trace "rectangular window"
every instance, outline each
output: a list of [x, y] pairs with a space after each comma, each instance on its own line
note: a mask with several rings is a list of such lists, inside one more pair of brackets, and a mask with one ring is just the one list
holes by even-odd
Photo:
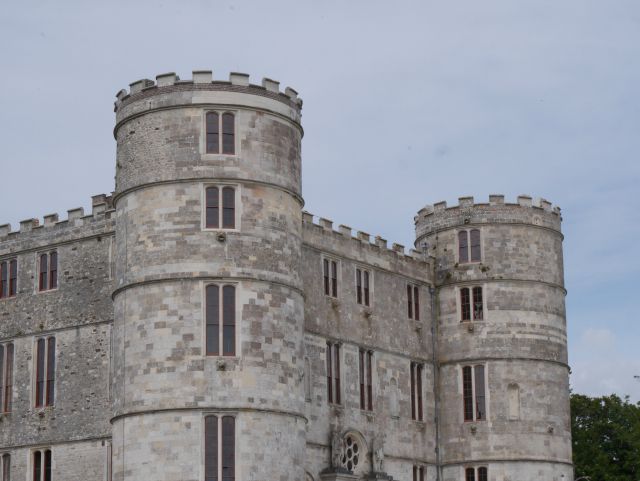
[[481, 262], [481, 234], [479, 229], [473, 229], [469, 231], [458, 231], [458, 263]]
[[55, 289], [58, 287], [58, 256], [56, 251], [52, 251], [52, 252], [40, 254], [38, 266], [39, 268], [39, 276], [38, 287], [39, 291], [43, 291]]
[[6, 413], [11, 412], [12, 406], [12, 391], [13, 375], [14, 353], [14, 347], [13, 343], [7, 343], [5, 344], [0, 344], [0, 411]]
[[[206, 153], [231, 155], [235, 154], [235, 117], [234, 113], [226, 112], [221, 115], [213, 111], [207, 113], [205, 117], [206, 129]], [[219, 151], [222, 145], [222, 152]]]
[[211, 415], [205, 417], [205, 481], [235, 481], [235, 418], [232, 416], [223, 416], [219, 419], [218, 416]]
[[425, 481], [425, 470], [424, 466], [415, 466], [414, 464], [413, 469], [413, 481]]
[[482, 467], [478, 468], [478, 481], [488, 481], [488, 469], [485, 467]]
[[327, 387], [328, 398], [328, 402], [334, 404], [341, 404], [340, 385], [340, 345], [338, 344], [327, 341], [326, 350]]
[[488, 481], [488, 471], [486, 467], [477, 468], [477, 477], [476, 477], [474, 468], [466, 468], [465, 473], [465, 481], [480, 481]]
[[11, 463], [11, 459], [10, 454], [6, 453], [1, 455], [0, 456], [1, 471], [2, 476], [1, 481], [10, 481]]
[[374, 352], [363, 349], [359, 349], [359, 369], [360, 391], [360, 408], [364, 410], [373, 411], [372, 373], [373, 361], [372, 363], [373, 353]]
[[411, 397], [412, 419], [414, 420], [423, 421], [423, 390], [422, 386], [423, 374], [423, 364], [412, 361], [410, 366], [411, 372]]
[[366, 306], [370, 306], [370, 273], [368, 270], [357, 268], [356, 271], [356, 293], [357, 303]]
[[55, 400], [55, 349], [56, 341], [55, 337], [41, 338], [36, 341], [36, 377], [35, 388], [36, 390], [35, 403], [36, 408], [53, 405]]
[[0, 298], [6, 298], [15, 296], [17, 292], [17, 260], [13, 259], [0, 262]]
[[220, 187], [216, 186], [211, 186], [206, 188], [205, 193], [205, 200], [206, 204], [205, 211], [205, 228], [210, 229], [236, 229], [236, 208], [235, 203], [236, 191], [235, 187], [229, 186]]
[[475, 472], [474, 468], [467, 468], [465, 471], [465, 481], [475, 481]]
[[325, 295], [332, 297], [337, 298], [338, 280], [337, 274], [338, 270], [338, 265], [337, 261], [325, 258], [323, 261], [323, 269], [324, 291]]
[[38, 450], [34, 451], [32, 457], [33, 481], [52, 481], [52, 453], [50, 449]]
[[236, 336], [236, 291], [235, 286], [228, 285], [222, 286], [222, 290], [219, 285], [207, 285], [206, 290], [205, 302], [206, 308], [205, 316], [206, 324], [206, 355], [211, 356], [218, 356], [221, 352], [223, 356], [235, 356]]
[[420, 312], [419, 289], [417, 285], [407, 284], [407, 311], [409, 319], [420, 320]]
[[464, 288], [460, 289], [460, 297], [461, 321], [480, 320], [484, 320], [483, 298], [482, 287], [474, 287], [472, 288]]
[[463, 399], [464, 421], [479, 421], [486, 420], [485, 370], [484, 365], [477, 365], [475, 366], [465, 366], [462, 368], [463, 378]]
[[480, 230], [475, 229], [470, 231], [471, 246], [471, 262], [480, 262], [481, 258]]

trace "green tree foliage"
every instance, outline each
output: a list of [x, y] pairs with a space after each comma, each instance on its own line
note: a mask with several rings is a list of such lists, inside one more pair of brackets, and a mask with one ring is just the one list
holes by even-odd
[[571, 414], [573, 446], [573, 457], [576, 479], [582, 476], [589, 476], [592, 481], [640, 481], [640, 403], [632, 405], [626, 397], [623, 401], [616, 395], [594, 398], [578, 394], [571, 394]]

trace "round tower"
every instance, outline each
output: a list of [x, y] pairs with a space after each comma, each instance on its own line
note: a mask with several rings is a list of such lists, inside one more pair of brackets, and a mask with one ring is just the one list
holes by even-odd
[[211, 71], [198, 71], [186, 82], [172, 73], [136, 82], [117, 94], [115, 137], [117, 141], [116, 206], [116, 288], [113, 295], [114, 306], [112, 398], [113, 404], [113, 477], [118, 481], [303, 480], [305, 433], [303, 374], [303, 302], [300, 272], [301, 246], [301, 102], [293, 88], [280, 93], [278, 82], [265, 78], [260, 86], [250, 84], [248, 74], [231, 73], [229, 81], [213, 81]]
[[416, 218], [416, 247], [428, 250], [435, 258], [438, 310], [437, 334], [439, 369], [441, 466], [445, 480], [465, 480], [571, 481], [572, 472], [565, 306], [560, 210], [544, 200], [534, 206], [531, 197], [521, 195], [515, 204], [504, 203], [504, 196], [490, 196], [490, 203], [475, 204], [472, 197], [460, 198], [458, 206], [449, 207], [443, 202], [422, 209]]

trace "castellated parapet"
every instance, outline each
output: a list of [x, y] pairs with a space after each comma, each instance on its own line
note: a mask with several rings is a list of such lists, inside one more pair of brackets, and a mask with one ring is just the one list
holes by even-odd
[[[69, 210], [65, 220], [57, 214], [21, 221], [19, 231], [0, 225], [0, 262], [7, 266], [7, 295], [0, 296], [0, 345], [15, 349], [11, 408], [0, 416], [0, 455], [10, 454], [12, 479], [32, 479], [36, 453], [50, 450], [52, 481], [212, 481], [311, 481], [382, 480], [467, 481], [471, 469], [476, 480], [568, 481], [572, 479], [561, 223], [560, 210], [547, 201], [520, 196], [510, 204], [499, 194], [480, 204], [465, 196], [452, 208], [441, 202], [421, 209], [415, 218], [416, 240], [413, 249], [304, 211], [301, 184], [301, 100], [296, 91], [266, 77], [256, 86], [245, 73], [230, 73], [228, 81], [214, 80], [212, 71], [194, 71], [189, 81], [171, 72], [135, 82], [115, 97], [116, 183], [113, 195], [94, 195], [90, 215], [79, 208]], [[56, 339], [54, 403], [36, 407], [38, 339]], [[56, 285], [41, 289], [42, 256], [49, 260], [56, 258]], [[212, 434], [206, 423], [214, 416], [228, 426]]]

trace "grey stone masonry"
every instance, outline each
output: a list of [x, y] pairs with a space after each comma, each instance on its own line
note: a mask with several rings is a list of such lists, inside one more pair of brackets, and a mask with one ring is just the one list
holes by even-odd
[[[247, 74], [235, 72], [218, 81], [210, 70], [197, 70], [188, 81], [171, 72], [135, 82], [115, 96], [116, 181], [114, 194], [93, 196], [91, 213], [71, 208], [63, 221], [57, 214], [21, 221], [19, 231], [0, 225], [0, 261], [7, 269], [0, 294], [0, 337], [0, 455], [10, 454], [12, 479], [33, 479], [37, 453], [50, 452], [52, 481], [290, 481], [387, 480], [466, 481], [466, 470], [487, 470], [489, 481], [572, 481], [564, 275], [560, 210], [547, 201], [521, 196], [511, 204], [498, 194], [481, 204], [465, 196], [452, 208], [441, 202], [421, 209], [415, 218], [415, 250], [305, 211], [301, 187], [302, 101], [295, 90], [267, 77], [256, 85]], [[206, 417], [232, 418], [233, 437], [205, 430]], [[37, 350], [55, 337], [53, 358]], [[43, 389], [53, 397], [41, 407], [38, 398]], [[15, 280], [7, 267], [17, 265]], [[222, 297], [208, 296], [217, 287]]]

